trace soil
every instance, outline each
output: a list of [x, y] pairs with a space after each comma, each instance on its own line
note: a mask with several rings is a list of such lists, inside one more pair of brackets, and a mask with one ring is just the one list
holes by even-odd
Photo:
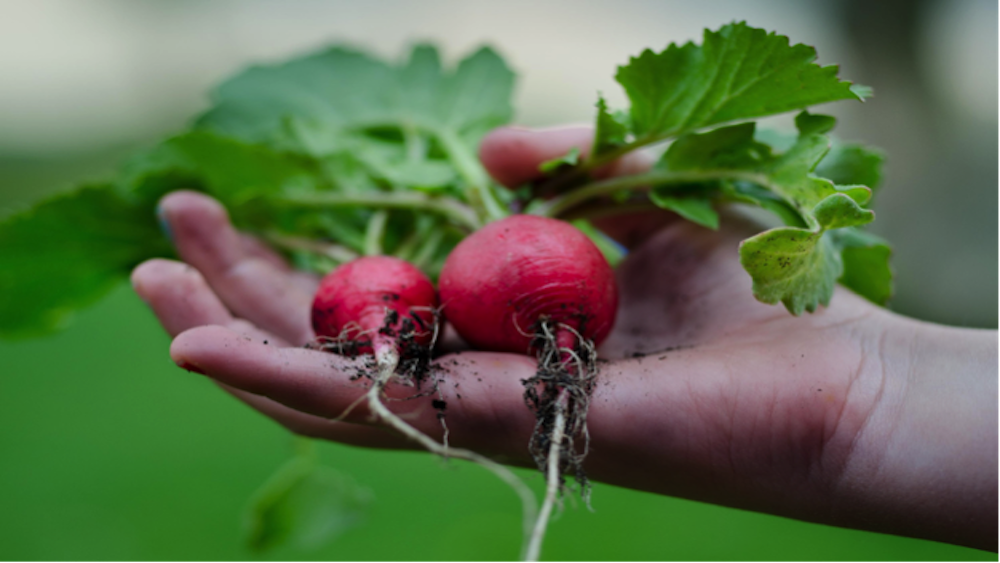
[[581, 488], [581, 494], [586, 498], [589, 491], [589, 483], [583, 468], [583, 462], [589, 446], [589, 435], [586, 428], [586, 419], [591, 396], [595, 387], [597, 371], [597, 355], [593, 344], [580, 337], [575, 338], [576, 343], [571, 355], [558, 347], [555, 335], [562, 329], [545, 318], [535, 327], [533, 345], [538, 361], [538, 369], [535, 376], [521, 381], [525, 387], [524, 399], [527, 405], [536, 413], [536, 426], [529, 444], [529, 451], [540, 470], [544, 473], [547, 465], [557, 412], [563, 410], [565, 421], [564, 438], [560, 448], [560, 475], [572, 475]]

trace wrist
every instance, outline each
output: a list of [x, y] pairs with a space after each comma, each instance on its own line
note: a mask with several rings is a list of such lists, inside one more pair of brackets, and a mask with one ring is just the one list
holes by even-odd
[[851, 526], [948, 542], [996, 551], [997, 543], [997, 332], [945, 327], [887, 314], [869, 352], [877, 355], [882, 372], [878, 397], [870, 416], [856, 440], [855, 447], [840, 484], [835, 518], [851, 520]]

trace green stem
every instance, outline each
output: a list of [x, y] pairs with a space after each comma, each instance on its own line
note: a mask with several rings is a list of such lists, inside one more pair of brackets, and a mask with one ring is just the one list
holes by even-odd
[[404, 142], [406, 150], [406, 157], [408, 161], [414, 162], [422, 160], [425, 156], [427, 151], [426, 142], [421, 136], [416, 126], [411, 121], [404, 121], [401, 126], [404, 137]]
[[446, 129], [439, 129], [434, 132], [455, 167], [468, 185], [468, 198], [484, 223], [504, 218], [510, 214], [499, 201], [493, 192], [488, 176], [476, 157], [470, 152], [465, 144], [453, 131]]
[[318, 241], [311, 239], [287, 235], [281, 233], [276, 231], [270, 231], [264, 234], [264, 238], [270, 243], [276, 246], [289, 250], [295, 250], [311, 252], [325, 256], [339, 263], [348, 262], [357, 258], [358, 254], [350, 249], [340, 245]]
[[580, 167], [584, 172], [589, 172], [615, 161], [628, 153], [653, 144], [669, 139], [674, 134], [665, 134], [667, 135], [648, 136], [638, 138], [620, 147], [590, 159], [582, 163]]
[[423, 243], [413, 256], [411, 262], [422, 270], [426, 270], [428, 265], [434, 254], [438, 249], [444, 237], [444, 230], [438, 229], [428, 234]]
[[467, 206], [454, 199], [446, 197], [434, 197], [418, 192], [371, 192], [355, 193], [316, 192], [277, 196], [274, 201], [291, 205], [317, 208], [334, 207], [364, 207], [390, 209], [422, 210], [436, 213], [449, 219], [454, 223], [470, 231], [476, 231], [482, 224], [474, 211]]
[[384, 254], [383, 244], [382, 243], [388, 218], [388, 212], [385, 210], [379, 210], [374, 213], [369, 220], [365, 233], [365, 243], [364, 247], [366, 256], [379, 256]]
[[678, 185], [719, 180], [740, 180], [752, 182], [766, 187], [770, 184], [766, 176], [761, 174], [738, 171], [719, 170], [700, 172], [670, 172], [656, 171], [637, 175], [618, 177], [586, 185], [560, 196], [534, 206], [528, 211], [534, 214], [551, 217], [558, 217], [563, 215], [569, 210], [589, 200], [610, 195], [622, 189], [645, 190], [667, 185]]
[[393, 252], [394, 255], [404, 260], [413, 262], [413, 256], [418, 252], [422, 242], [426, 240], [427, 236], [435, 230], [435, 223], [430, 216], [422, 216], [417, 218], [415, 227]]
[[610, 151], [584, 161], [564, 174], [553, 178], [543, 185], [539, 191], [546, 193], [560, 193], [566, 186], [571, 185], [576, 180], [587, 177], [594, 170], [611, 163], [632, 151], [667, 139], [672, 135], [663, 135], [661, 136], [649, 136], [636, 139], [629, 143]]

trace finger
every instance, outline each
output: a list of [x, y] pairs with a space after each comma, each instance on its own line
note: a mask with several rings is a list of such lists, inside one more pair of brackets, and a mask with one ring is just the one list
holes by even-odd
[[[498, 453], [522, 461], [527, 452], [525, 446], [534, 426], [534, 416], [524, 405], [522, 381], [535, 373], [535, 363], [527, 357], [507, 354], [467, 353], [438, 360], [439, 377], [444, 381], [431, 396], [403, 400], [418, 394], [418, 390], [400, 385], [387, 388], [386, 405], [414, 427], [440, 441], [445, 431], [438, 415], [442, 411], [431, 403], [435, 400], [443, 401], [451, 444], [467, 445], [485, 453]], [[171, 345], [171, 356], [178, 364], [240, 390], [266, 397], [292, 409], [323, 418], [337, 418], [367, 392], [367, 379], [350, 380], [367, 371], [365, 362], [312, 350], [265, 346], [220, 327], [199, 327], [183, 333]], [[361, 401], [345, 419], [348, 423], [371, 423], [371, 416], [366, 404]]]
[[225, 209], [212, 198], [193, 192], [174, 192], [161, 200], [159, 209], [162, 219], [168, 224], [178, 252], [184, 261], [198, 269], [223, 303], [236, 315], [297, 345], [304, 344], [313, 338], [309, 314], [313, 295], [294, 280], [287, 269], [276, 265], [272, 257], [263, 257], [257, 252], [248, 252], [241, 236], [231, 225]]
[[563, 155], [573, 148], [578, 148], [584, 156], [589, 153], [593, 132], [589, 127], [572, 126], [568, 127], [536, 130], [518, 127], [502, 127], [494, 130], [484, 137], [480, 145], [480, 160], [492, 177], [505, 186], [513, 188], [543, 176], [538, 166], [546, 161]]
[[341, 443], [358, 446], [391, 449], [414, 449], [416, 445], [401, 436], [392, 433], [385, 429], [371, 426], [342, 422], [298, 411], [262, 396], [253, 394], [227, 385], [219, 384], [223, 389], [252, 408], [274, 420], [293, 433], [313, 438], [335, 441]]
[[281, 339], [260, 330], [244, 320], [234, 318], [208, 286], [201, 274], [190, 265], [175, 261], [162, 259], [153, 259], [140, 264], [132, 273], [132, 284], [136, 292], [150, 307], [169, 335], [174, 336], [186, 330], [199, 326], [212, 325], [225, 326], [248, 337], [278, 345], [287, 345]]
[[204, 325], [226, 325], [232, 321], [233, 317], [212, 291], [208, 287], [200, 273], [192, 267], [184, 263], [162, 259], [152, 259], [141, 264], [133, 270], [131, 280], [134, 290], [151, 308], [165, 329], [173, 337], [187, 329]]
[[[544, 162], [564, 155], [573, 148], [577, 148], [584, 159], [589, 155], [593, 139], [593, 129], [588, 126], [569, 126], [560, 128], [532, 129], [517, 127], [504, 127], [493, 130], [483, 140], [480, 146], [480, 159], [492, 177], [505, 186], [515, 188], [527, 182], [541, 178], [543, 174], [538, 168]], [[610, 176], [636, 174], [649, 169], [654, 159], [644, 151], [635, 151], [619, 159], [613, 164], [598, 171], [597, 176]]]
[[313, 274], [292, 269], [286, 260], [275, 251], [255, 237], [240, 232], [241, 243], [244, 251], [248, 256], [258, 258], [273, 266], [278, 271], [285, 272], [292, 278], [293, 282], [310, 295], [314, 295], [319, 284], [319, 277]]

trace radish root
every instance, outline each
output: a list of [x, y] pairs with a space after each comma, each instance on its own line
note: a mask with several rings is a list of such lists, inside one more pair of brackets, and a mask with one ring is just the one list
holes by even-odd
[[[470, 450], [443, 445], [413, 427], [388, 409], [380, 399], [385, 387], [393, 378], [399, 362], [399, 354], [392, 347], [383, 347], [375, 352], [378, 370], [372, 384], [367, 393], [369, 408], [374, 416], [409, 439], [419, 444], [427, 450], [446, 459], [452, 458], [461, 459], [475, 463], [488, 470], [514, 489], [520, 498], [522, 506], [523, 529], [526, 546], [532, 536], [532, 524], [536, 519], [537, 510], [535, 498], [531, 490], [515, 475], [506, 467]], [[527, 547], [522, 547], [522, 554], [526, 553]]]
[[568, 397], [567, 393], [561, 393], [556, 403], [556, 409], [555, 420], [553, 425], [546, 472], [546, 493], [542, 507], [532, 531], [527, 550], [526, 561], [538, 561], [542, 545], [553, 508], [562, 487], [562, 481], [560, 465], [565, 427], [565, 413]]
[[[571, 327], [544, 321], [538, 326], [533, 347], [538, 351], [538, 370], [535, 376], [523, 381], [526, 388], [525, 401], [536, 413], [536, 427], [530, 442], [530, 451], [538, 467], [546, 476], [546, 495], [528, 545], [527, 559], [534, 562], [538, 559], [548, 523], [557, 500], [565, 488], [564, 474], [572, 473], [580, 487], [580, 493], [589, 508], [590, 485], [583, 468], [583, 461], [589, 449], [589, 434], [586, 424], [587, 414], [597, 375], [596, 350], [592, 342]], [[577, 452], [576, 437], [582, 438], [582, 451]]]

